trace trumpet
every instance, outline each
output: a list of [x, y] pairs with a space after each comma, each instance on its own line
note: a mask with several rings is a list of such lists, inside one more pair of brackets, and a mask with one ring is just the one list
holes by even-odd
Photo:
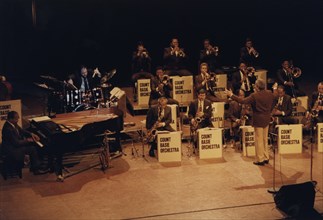
[[162, 83], [166, 85], [167, 84], [168, 84], [170, 79], [169, 75], [163, 75], [162, 79]]
[[259, 54], [255, 49], [254, 47], [250, 47], [249, 49], [248, 47], [248, 51], [251, 56], [252, 53], [253, 56], [257, 58], [259, 55]]
[[291, 75], [293, 78], [299, 78], [301, 76], [302, 72], [302, 70], [300, 68], [296, 67], [293, 66], [293, 62], [291, 61], [290, 60], [290, 65], [288, 71]]
[[319, 107], [319, 102], [320, 102], [318, 98], [314, 104], [312, 109], [311, 110], [310, 114], [312, 118], [317, 118], [319, 114], [319, 110], [320, 112]]
[[215, 46], [213, 48], [210, 44], [210, 47], [208, 49], [209, 53], [214, 53], [216, 57], [217, 56], [218, 56], [219, 51], [219, 47]]

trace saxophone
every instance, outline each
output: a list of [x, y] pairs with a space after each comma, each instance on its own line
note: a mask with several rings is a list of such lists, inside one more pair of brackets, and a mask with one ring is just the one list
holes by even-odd
[[319, 110], [320, 112], [319, 107], [319, 102], [322, 100], [317, 99], [314, 104], [312, 109], [311, 110], [310, 114], [312, 118], [317, 118], [319, 114]]
[[147, 143], [153, 142], [155, 139], [156, 138], [158, 125], [161, 121], [163, 117], [164, 116], [160, 115], [157, 120], [152, 127], [152, 128], [147, 131]]

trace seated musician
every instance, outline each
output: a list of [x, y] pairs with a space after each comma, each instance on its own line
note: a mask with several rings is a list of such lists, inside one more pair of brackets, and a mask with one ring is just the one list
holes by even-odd
[[[195, 142], [196, 142], [196, 131], [201, 128], [212, 127], [213, 127], [213, 125], [211, 121], [212, 113], [212, 108], [211, 101], [209, 101], [206, 97], [206, 92], [203, 88], [198, 91], [198, 98], [190, 103], [189, 108], [188, 116], [190, 120], [191, 129], [191, 133]], [[195, 148], [196, 146], [197, 148], [196, 143], [195, 143]]]
[[254, 47], [253, 44], [252, 40], [249, 38], [247, 38], [245, 42], [245, 46], [240, 49], [240, 63], [244, 63], [249, 66], [256, 66], [258, 60], [259, 54]]
[[184, 51], [184, 49], [179, 46], [179, 42], [177, 38], [173, 38], [170, 44], [170, 47], [165, 48], [163, 57], [164, 59], [164, 65], [165, 73], [168, 75], [173, 75], [186, 76], [191, 75], [193, 74], [186, 69], [187, 55]]
[[171, 107], [167, 106], [167, 98], [163, 97], [162, 97], [158, 99], [158, 105], [151, 107], [148, 111], [146, 119], [147, 136], [147, 140], [150, 144], [149, 156], [154, 157], [155, 157], [155, 155], [154, 151], [157, 150], [157, 144], [155, 139], [156, 137], [156, 131], [162, 131], [162, 130], [171, 132], [175, 130], [170, 126], [171, 121], [172, 123]]
[[219, 53], [219, 48], [216, 46], [212, 46], [209, 39], [205, 39], [204, 42], [204, 49], [200, 51], [200, 63], [204, 63], [203, 62], [207, 63], [209, 68], [210, 72], [215, 72], [217, 67], [218, 69], [219, 67], [219, 63], [218, 59]]
[[99, 78], [101, 78], [101, 74], [97, 68], [92, 71], [93, 70], [89, 69], [85, 66], [81, 66], [80, 72], [77, 74], [76, 74], [73, 82], [76, 87], [82, 92], [86, 92], [91, 90], [98, 85], [99, 81]]
[[22, 168], [24, 164], [24, 158], [26, 154], [30, 156], [31, 164], [31, 169], [35, 176], [36, 175], [44, 174], [48, 172], [48, 170], [41, 169], [41, 162], [35, 145], [35, 141], [39, 141], [41, 139], [37, 135], [27, 131], [23, 129], [18, 125], [19, 115], [16, 111], [10, 111], [7, 115], [7, 120], [4, 125], [2, 129], [2, 152], [10, 158], [13, 162], [18, 167]]
[[149, 102], [149, 106], [152, 106], [158, 104], [158, 99], [162, 97], [163, 97], [167, 98], [168, 102], [166, 103], [170, 104], [174, 104], [179, 105], [179, 102], [176, 100], [171, 98], [171, 93], [173, 89], [173, 86], [169, 79], [169, 76], [164, 74], [163, 68], [161, 67], [157, 67], [156, 70], [156, 75], [151, 81], [151, 90]]
[[307, 118], [312, 117], [316, 123], [323, 123], [323, 81], [319, 83], [317, 87], [317, 91], [313, 92], [312, 95], [311, 105], [310, 107], [311, 111], [310, 114], [307, 114]]
[[277, 124], [291, 124], [298, 123], [291, 117], [292, 109], [292, 104], [291, 97], [285, 93], [285, 89], [284, 86], [280, 85], [277, 89], [277, 93], [278, 97], [275, 98], [273, 105], [272, 116], [274, 119], [273, 121]]
[[215, 74], [208, 71], [208, 64], [206, 63], [201, 63], [200, 66], [200, 73], [196, 76], [195, 77], [195, 89], [196, 91], [200, 91], [202, 88], [206, 93], [206, 99], [210, 100], [212, 102], [216, 102], [223, 101], [223, 100], [217, 97], [215, 92], [214, 89], [216, 87], [216, 83]]
[[[248, 104], [242, 104], [236, 101], [232, 100], [229, 104], [228, 116], [225, 123], [229, 123], [229, 127], [231, 128], [233, 139], [234, 141], [238, 141], [240, 138], [239, 131], [241, 126], [247, 125], [251, 125], [252, 115], [252, 110], [250, 105]], [[245, 98], [245, 94], [243, 90], [239, 89], [241, 90], [236, 91], [236, 95], [240, 98]]]
[[234, 73], [233, 72], [232, 81], [232, 86], [234, 91], [241, 89], [245, 92], [245, 96], [248, 97], [254, 91], [253, 88], [254, 83], [255, 85], [256, 78], [254, 74], [255, 69], [252, 67], [247, 67], [247, 65], [245, 63], [241, 62], [239, 66], [239, 71]]
[[278, 84], [280, 85], [284, 85], [286, 93], [287, 94], [292, 97], [295, 98], [299, 96], [305, 96], [305, 93], [299, 89], [299, 88], [296, 81], [299, 76], [300, 72], [298, 72], [298, 74], [296, 69], [293, 69], [293, 67], [290, 62], [290, 61], [285, 60], [282, 62], [281, 69], [278, 70], [276, 74]]

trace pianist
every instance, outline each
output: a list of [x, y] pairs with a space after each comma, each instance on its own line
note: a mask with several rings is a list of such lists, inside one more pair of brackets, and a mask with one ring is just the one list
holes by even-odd
[[31, 169], [34, 174], [38, 175], [47, 173], [47, 170], [40, 169], [41, 163], [39, 159], [37, 150], [35, 146], [35, 142], [40, 140], [38, 136], [23, 129], [18, 125], [19, 115], [16, 111], [10, 111], [7, 115], [7, 120], [4, 125], [2, 131], [2, 150], [1, 148], [3, 154], [8, 156], [13, 162], [17, 164], [17, 166], [22, 168], [24, 164], [24, 157], [26, 154], [30, 156], [31, 162]]

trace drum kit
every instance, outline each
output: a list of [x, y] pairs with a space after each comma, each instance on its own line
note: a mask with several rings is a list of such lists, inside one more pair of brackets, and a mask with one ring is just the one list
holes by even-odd
[[45, 75], [39, 76], [46, 82], [42, 83], [33, 83], [37, 86], [48, 91], [48, 99], [47, 97], [48, 110], [49, 116], [51, 112], [60, 113], [74, 112], [92, 109], [108, 106], [107, 103], [109, 99], [110, 93], [109, 93], [112, 89], [112, 85], [108, 81], [115, 75], [116, 71], [115, 69], [108, 73], [100, 79], [100, 85], [91, 89], [87, 91], [82, 91], [77, 88], [72, 84], [64, 81], [61, 81], [51, 76]]

